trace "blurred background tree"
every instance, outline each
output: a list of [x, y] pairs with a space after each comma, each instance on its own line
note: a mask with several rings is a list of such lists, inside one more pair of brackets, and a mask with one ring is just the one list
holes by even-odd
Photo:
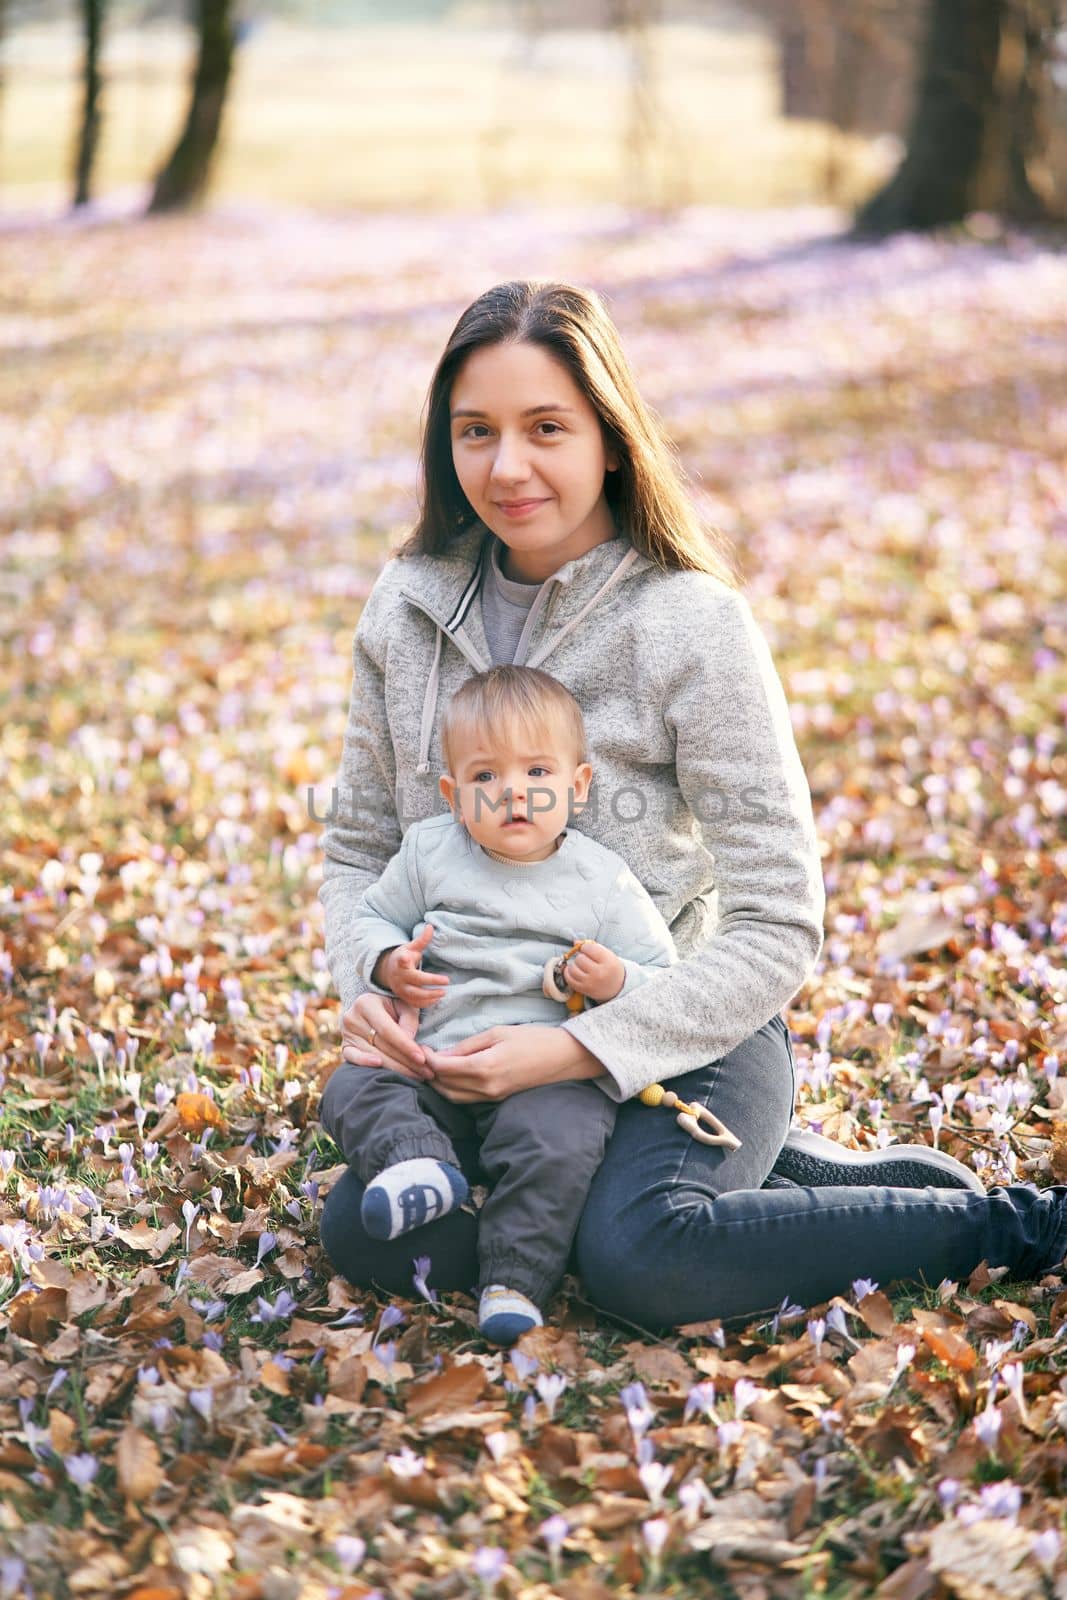
[[[921, 229], [958, 221], [972, 211], [986, 211], [1022, 221], [1063, 219], [1066, 192], [1064, 139], [1067, 80], [1067, 38], [1062, 0], [801, 0], [797, 3], [753, 0], [765, 14], [776, 18], [781, 46], [783, 105], [787, 116], [823, 116], [835, 130], [904, 136], [902, 158], [893, 175], [856, 209], [856, 231], [882, 234], [903, 229]], [[841, 163], [836, 142], [828, 141], [824, 188], [831, 195], [840, 189]]]
[[173, 151], [156, 179], [149, 207], [150, 212], [169, 211], [188, 205], [203, 195], [220, 134], [233, 63], [235, 44], [235, 27], [231, 0], [196, 0], [198, 43], [197, 60], [185, 124]]
[[926, 228], [956, 221], [975, 211], [986, 211], [1024, 222], [1044, 221], [1064, 214], [1055, 197], [1049, 158], [1050, 133], [1051, 63], [1060, 20], [1053, 0], [930, 0], [919, 81], [904, 160], [890, 182], [858, 211], [857, 230], [881, 234], [904, 228]]
[[74, 207], [84, 206], [90, 201], [92, 173], [100, 126], [101, 75], [100, 62], [105, 0], [81, 0], [84, 34], [83, 100], [75, 167]]

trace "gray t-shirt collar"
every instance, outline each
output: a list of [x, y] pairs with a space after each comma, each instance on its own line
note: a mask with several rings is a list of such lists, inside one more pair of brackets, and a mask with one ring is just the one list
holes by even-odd
[[501, 596], [510, 603], [527, 609], [531, 606], [539, 591], [550, 579], [532, 583], [510, 580], [502, 572], [500, 561], [501, 552], [504, 547], [501, 541], [495, 536], [491, 545], [488, 578]]

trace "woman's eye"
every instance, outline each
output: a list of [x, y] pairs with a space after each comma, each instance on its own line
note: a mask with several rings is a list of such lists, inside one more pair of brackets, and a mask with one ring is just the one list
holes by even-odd
[[[490, 431], [485, 424], [472, 424], [463, 430], [461, 438], [480, 439], [485, 438]], [[552, 431], [540, 436], [544, 437], [552, 437], [563, 431], [561, 425], [548, 421], [537, 423], [538, 428], [546, 428]]]

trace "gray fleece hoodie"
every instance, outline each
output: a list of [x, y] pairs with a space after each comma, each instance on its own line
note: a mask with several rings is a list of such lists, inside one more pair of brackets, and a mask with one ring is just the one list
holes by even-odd
[[[821, 948], [825, 897], [809, 790], [797, 752], [786, 700], [765, 641], [743, 596], [706, 573], [662, 569], [621, 535], [566, 563], [541, 587], [525, 631], [524, 664], [549, 670], [570, 689], [583, 709], [594, 775], [589, 801], [573, 825], [620, 855], [647, 890], [672, 933], [679, 959], [640, 986], [561, 1024], [600, 1060], [613, 1081], [610, 1097], [625, 1100], [647, 1086], [722, 1057], [778, 1013], [809, 978]], [[345, 1011], [366, 988], [356, 971], [352, 934], [362, 894], [382, 874], [412, 823], [447, 809], [439, 791], [441, 714], [466, 678], [491, 666], [478, 597], [494, 534], [475, 521], [444, 556], [394, 557], [386, 562], [360, 616], [353, 643], [353, 687], [339, 782], [324, 838], [326, 957]]]

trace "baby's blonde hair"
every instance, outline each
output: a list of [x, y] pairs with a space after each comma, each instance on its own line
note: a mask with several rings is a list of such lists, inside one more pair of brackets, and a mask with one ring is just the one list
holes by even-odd
[[446, 709], [441, 728], [442, 751], [449, 771], [455, 777], [455, 760], [462, 749], [480, 740], [495, 751], [514, 747], [523, 737], [534, 745], [546, 735], [553, 744], [562, 743], [573, 751], [575, 767], [588, 759], [586, 730], [580, 706], [568, 689], [555, 677], [538, 668], [501, 664], [473, 676], [453, 696]]

